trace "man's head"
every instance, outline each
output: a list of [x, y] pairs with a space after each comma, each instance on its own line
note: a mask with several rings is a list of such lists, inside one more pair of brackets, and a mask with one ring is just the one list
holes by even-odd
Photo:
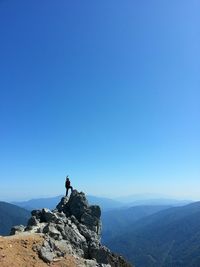
[[66, 179], [67, 180], [69, 180], [69, 176], [67, 174]]

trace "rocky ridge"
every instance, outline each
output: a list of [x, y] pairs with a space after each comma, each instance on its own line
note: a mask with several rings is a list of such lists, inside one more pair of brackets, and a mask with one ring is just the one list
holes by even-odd
[[84, 193], [74, 190], [69, 197], [63, 197], [54, 210], [50, 211], [49, 209], [35, 210], [31, 212], [32, 215], [28, 222], [27, 226], [16, 226], [11, 229], [11, 235], [14, 235], [26, 233], [30, 234], [35, 233], [43, 235], [44, 241], [42, 245], [32, 248], [37, 251], [40, 257], [44, 262], [49, 263], [66, 255], [71, 255], [76, 258], [79, 263], [79, 266], [96, 267], [130, 267], [132, 266], [121, 257], [113, 253], [106, 247], [102, 245], [100, 241], [101, 233], [101, 211], [99, 206], [95, 205], [90, 206]]

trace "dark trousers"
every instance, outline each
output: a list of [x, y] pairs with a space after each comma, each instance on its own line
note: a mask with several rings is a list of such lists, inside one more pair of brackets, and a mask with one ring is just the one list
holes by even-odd
[[67, 187], [66, 188], [66, 196], [68, 196], [68, 192], [70, 188], [72, 193], [73, 190], [73, 187], [71, 186]]

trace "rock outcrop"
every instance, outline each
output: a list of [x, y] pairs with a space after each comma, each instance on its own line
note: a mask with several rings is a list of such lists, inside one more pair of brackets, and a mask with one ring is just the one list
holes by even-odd
[[16, 226], [11, 229], [11, 235], [25, 232], [32, 233], [38, 233], [44, 236], [44, 244], [38, 248], [36, 248], [40, 257], [46, 262], [49, 263], [55, 259], [66, 255], [72, 255], [78, 259], [82, 259], [80, 266], [97, 267], [128, 267], [132, 266], [121, 257], [113, 253], [107, 248], [100, 243], [101, 229], [101, 211], [99, 206], [94, 205], [90, 206], [84, 194], [75, 190], [71, 193], [70, 198], [64, 196], [53, 211], [48, 210], [50, 209], [34, 210], [31, 213], [32, 215], [26, 227], [22, 226]]

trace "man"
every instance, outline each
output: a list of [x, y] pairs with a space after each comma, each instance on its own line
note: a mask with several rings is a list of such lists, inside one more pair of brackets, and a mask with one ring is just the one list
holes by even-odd
[[68, 190], [71, 189], [71, 193], [73, 191], [73, 187], [70, 185], [70, 181], [68, 176], [66, 176], [65, 186], [66, 188], [66, 198], [68, 195]]

